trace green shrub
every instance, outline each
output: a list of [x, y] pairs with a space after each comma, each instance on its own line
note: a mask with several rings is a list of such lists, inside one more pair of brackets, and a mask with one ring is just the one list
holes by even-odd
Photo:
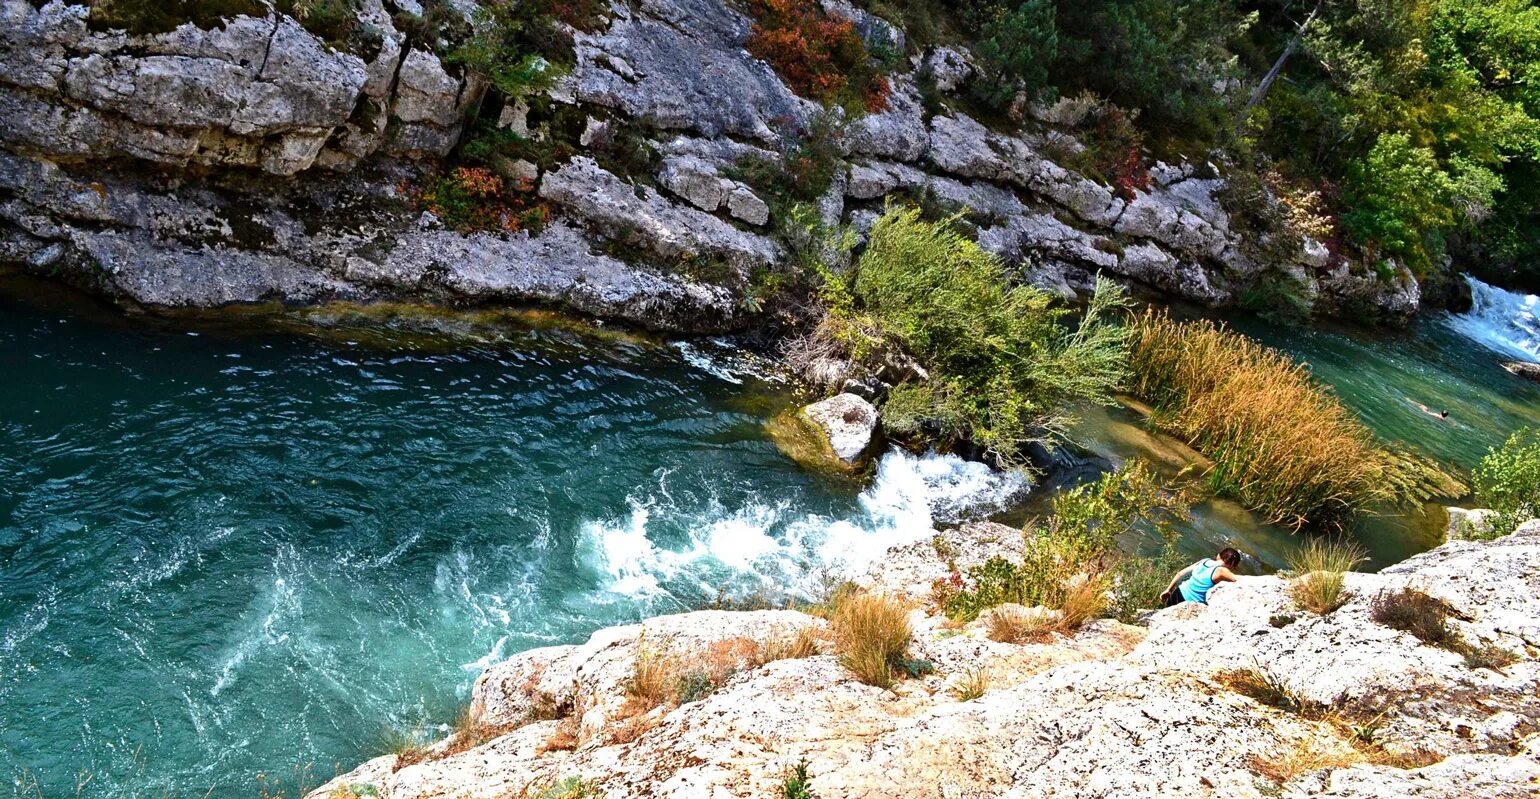
[[1511, 435], [1501, 447], [1491, 449], [1472, 474], [1477, 504], [1498, 512], [1482, 529], [1488, 538], [1506, 534], [1523, 522], [1540, 515], [1540, 431], [1526, 428]]
[[1043, 94], [1048, 87], [1049, 67], [1058, 55], [1058, 32], [1055, 22], [1056, 10], [1051, 0], [1025, 0], [1013, 8], [1006, 6], [996, 6], [990, 10], [974, 49], [983, 69], [984, 79], [976, 83], [975, 92], [983, 102], [996, 107], [1004, 106], [1021, 90], [1034, 97]]
[[1188, 517], [1189, 497], [1163, 486], [1148, 467], [1135, 462], [1121, 470], [1106, 474], [1095, 483], [1064, 492], [1055, 497], [1051, 515], [1041, 529], [1026, 531], [1022, 561], [1018, 564], [998, 557], [968, 571], [973, 588], [947, 590], [941, 595], [942, 610], [953, 620], [970, 621], [989, 608], [1008, 603], [1062, 610], [1060, 628], [1073, 629], [1083, 619], [1102, 611], [1102, 596], [1110, 593], [1113, 610], [1122, 617], [1133, 618], [1142, 603], [1151, 605], [1172, 570], [1160, 571], [1176, 558], [1171, 553], [1158, 563], [1147, 563], [1133, 556], [1118, 555], [1119, 540], [1139, 530], [1171, 540], [1176, 523]]
[[805, 758], [789, 771], [783, 779], [780, 794], [782, 799], [818, 799], [811, 789], [807, 762]]
[[1067, 422], [1062, 409], [1074, 400], [1106, 401], [1125, 375], [1125, 331], [1110, 318], [1126, 306], [1126, 294], [1109, 282], [1099, 280], [1096, 295], [1080, 324], [1072, 329], [1064, 323], [1069, 310], [1056, 306], [1052, 295], [1032, 287], [1010, 285], [998, 260], [944, 222], [925, 221], [914, 208], [892, 208], [874, 223], [851, 289], [854, 310], [845, 317], [857, 329], [871, 330], [912, 354], [931, 372], [928, 384], [900, 386], [896, 392], [899, 430], [932, 428], [943, 441], [970, 440], [1007, 464], [1019, 461], [1022, 445], [1062, 430]]
[[91, 27], [99, 30], [116, 29], [139, 35], [170, 32], [181, 25], [190, 22], [202, 29], [210, 29], [235, 16], [266, 17], [268, 9], [260, 0], [97, 0], [90, 4], [88, 22]]
[[535, 799], [601, 799], [604, 795], [593, 783], [574, 776], [552, 783], [536, 794]]

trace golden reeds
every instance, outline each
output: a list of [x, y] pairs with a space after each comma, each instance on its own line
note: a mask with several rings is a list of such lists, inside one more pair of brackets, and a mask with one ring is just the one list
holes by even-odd
[[1148, 312], [1133, 324], [1130, 340], [1131, 392], [1154, 405], [1153, 422], [1162, 430], [1185, 440], [1213, 460], [1209, 483], [1217, 492], [1233, 496], [1271, 521], [1298, 529], [1308, 525], [1338, 529], [1360, 512], [1376, 504], [1404, 499], [1403, 462], [1378, 444], [1370, 431], [1324, 386], [1314, 379], [1305, 367], [1247, 337], [1206, 321], [1176, 323], [1163, 313]]

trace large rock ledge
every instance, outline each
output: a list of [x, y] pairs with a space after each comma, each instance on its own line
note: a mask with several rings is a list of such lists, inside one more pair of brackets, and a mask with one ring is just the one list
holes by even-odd
[[[529, 129], [529, 106], [496, 96], [396, 26], [420, 4], [403, 0], [358, 0], [359, 24], [380, 36], [377, 53], [335, 50], [285, 15], [238, 16], [205, 31], [188, 24], [168, 33], [145, 35], [93, 30], [80, 2], [0, 0], [0, 256], [0, 260], [146, 306], [212, 306], [243, 302], [403, 299], [433, 302], [544, 303], [669, 331], [713, 332], [752, 324], [756, 277], [788, 266], [781, 233], [770, 224], [773, 199], [730, 177], [745, 155], [774, 160], [786, 134], [807, 130], [819, 108], [794, 94], [743, 46], [751, 20], [725, 0], [614, 1], [601, 30], [575, 34], [575, 66], [541, 101], [585, 123], [559, 163], [522, 163], [518, 177], [535, 179], [557, 222], [540, 235], [454, 232], [416, 208], [400, 187], [450, 153], [477, 111], [532, 139], [573, 133]], [[827, 222], [865, 228], [887, 197], [927, 195], [971, 213], [984, 246], [1001, 256], [1015, 278], [1067, 295], [1086, 292], [1096, 272], [1211, 306], [1230, 305], [1259, 282], [1288, 282], [1324, 312], [1400, 318], [1417, 310], [1420, 287], [1404, 268], [1390, 282], [1332, 257], [1321, 243], [1302, 240], [1281, 263], [1259, 263], [1250, 255], [1267, 243], [1247, 240], [1220, 200], [1225, 183], [1205, 164], [1156, 164], [1151, 187], [1127, 200], [1100, 182], [1063, 168], [1048, 154], [1073, 139], [1042, 116], [1015, 135], [994, 131], [959, 111], [927, 109], [916, 86], [932, 78], [958, 92], [967, 71], [942, 80], [932, 73], [965, 63], [963, 54], [944, 48], [896, 66], [889, 109], [845, 122], [834, 183], [818, 204]], [[620, 131], [659, 155], [643, 174], [617, 174], [600, 166], [602, 150]], [[875, 17], [833, 0], [824, 7], [854, 17], [862, 31], [902, 42], [902, 34]], [[447, 6], [473, 19], [475, 2], [455, 0]]]
[[[1132, 797], [1137, 796], [1530, 797], [1540, 786], [1540, 520], [1492, 542], [1451, 542], [1379, 574], [1352, 574], [1349, 603], [1324, 618], [1294, 610], [1281, 578], [1252, 577], [1216, 588], [1208, 606], [1186, 605], [1154, 614], [1147, 629], [1102, 620], [1069, 637], [1023, 645], [990, 641], [981, 621], [956, 630], [922, 608], [928, 578], [947, 572], [941, 551], [964, 567], [994, 554], [1019, 554], [1019, 532], [993, 524], [974, 524], [892, 552], [863, 582], [913, 600], [914, 655], [932, 661], [937, 673], [883, 690], [860, 683], [828, 653], [742, 669], [704, 699], [631, 717], [624, 690], [638, 659], [672, 651], [700, 662], [737, 663], [748, 652], [802, 630], [821, 635], [826, 622], [796, 611], [708, 611], [649, 619], [642, 624], [600, 630], [586, 644], [531, 650], [489, 668], [476, 682], [472, 711], [503, 734], [452, 755], [445, 741], [418, 763], [383, 756], [331, 781], [310, 796], [457, 797], [531, 796], [566, 779], [583, 779], [609, 797], [760, 797], [778, 795], [786, 770], [805, 759], [815, 794], [825, 797]], [[1370, 621], [1367, 602], [1381, 590], [1417, 587], [1449, 603], [1463, 619], [1454, 623], [1467, 641], [1509, 648], [1519, 659], [1500, 671], [1468, 668], [1459, 656]], [[1251, 667], [1277, 676], [1305, 701], [1334, 702], [1377, 719], [1374, 737], [1384, 753], [1434, 762], [1414, 769], [1361, 761], [1340, 727], [1265, 706], [1223, 687], [1216, 674]], [[1292, 755], [1320, 758], [1280, 785], [1257, 765]], [[988, 670], [988, 691], [964, 702], [954, 691], [975, 668]]]

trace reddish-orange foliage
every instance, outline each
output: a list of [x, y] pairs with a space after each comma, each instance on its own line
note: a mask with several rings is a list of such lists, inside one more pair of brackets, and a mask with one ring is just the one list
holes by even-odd
[[750, 12], [757, 18], [745, 47], [752, 55], [769, 63], [793, 91], [800, 95], [824, 101], [834, 100], [850, 83], [852, 77], [869, 76], [856, 87], [867, 109], [874, 112], [886, 109], [890, 90], [886, 79], [873, 71], [868, 64], [869, 57], [864, 43], [849, 19], [824, 14], [814, 0], [750, 0]]
[[433, 213], [446, 225], [463, 232], [497, 230], [512, 232], [542, 226], [548, 218], [548, 209], [530, 194], [532, 186], [522, 180], [510, 193], [505, 178], [486, 168], [461, 166], [454, 168], [447, 173], [430, 175], [414, 195], [423, 208]]
[[1126, 200], [1131, 201], [1135, 198], [1137, 191], [1149, 189], [1151, 176], [1137, 147], [1129, 147], [1115, 169], [1112, 180], [1115, 190]]

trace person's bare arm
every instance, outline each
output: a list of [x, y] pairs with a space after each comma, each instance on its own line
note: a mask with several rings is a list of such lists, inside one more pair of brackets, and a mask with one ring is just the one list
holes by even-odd
[[1237, 582], [1237, 576], [1227, 567], [1221, 566], [1215, 570], [1213, 577], [1213, 582], [1217, 584], [1221, 582]]
[[1195, 563], [1185, 568], [1176, 574], [1170, 582], [1167, 589], [1161, 595], [1163, 598], [1169, 596], [1171, 592], [1175, 590], [1179, 583], [1191, 573], [1197, 564]]

